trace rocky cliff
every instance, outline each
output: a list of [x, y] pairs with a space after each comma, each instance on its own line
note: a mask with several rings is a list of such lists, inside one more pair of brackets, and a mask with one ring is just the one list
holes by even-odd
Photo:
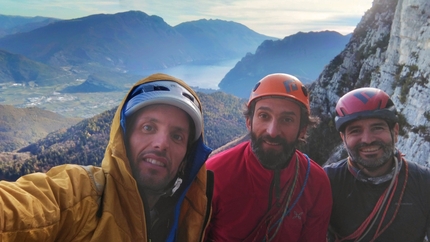
[[[323, 125], [333, 130], [333, 118], [334, 108], [339, 97], [351, 90], [359, 87], [368, 86], [381, 88], [391, 96], [400, 114], [400, 120], [401, 130], [397, 146], [407, 159], [425, 165], [430, 165], [430, 87], [429, 83], [430, 73], [430, 0], [374, 0], [372, 8], [367, 11], [358, 25], [345, 49], [328, 64], [318, 79], [310, 86], [312, 111], [316, 114], [326, 118]], [[330, 160], [336, 160], [340, 158], [342, 144], [337, 143], [333, 149]]]

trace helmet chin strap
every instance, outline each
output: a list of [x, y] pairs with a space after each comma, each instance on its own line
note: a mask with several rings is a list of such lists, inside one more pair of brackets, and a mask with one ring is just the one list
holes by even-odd
[[177, 178], [172, 179], [172, 181], [167, 185], [165, 189], [155, 190], [153, 190], [148, 188], [144, 189], [154, 195], [157, 195], [161, 197], [166, 197], [173, 196], [175, 193], [180, 187], [183, 181], [183, 179], [181, 178], [184, 174], [184, 170], [186, 162], [186, 159], [184, 159], [181, 163], [178, 170], [176, 177]]
[[175, 180], [174, 178], [172, 181], [173, 182], [170, 182], [166, 189], [158, 190], [154, 190], [147, 188], [145, 190], [150, 193], [154, 195], [157, 195], [161, 197], [166, 197], [173, 196], [175, 192], [179, 189], [182, 183], [182, 178], [177, 175]]
[[162, 197], [166, 197], [173, 196], [175, 192], [179, 189], [181, 185], [183, 180], [178, 176], [177, 176], [175, 181], [172, 186], [165, 190], [164, 191], [161, 195]]
[[171, 182], [167, 189], [164, 190], [161, 194], [162, 197], [166, 197], [173, 196], [175, 193], [180, 187], [183, 181], [184, 180], [180, 177], [184, 175], [185, 165], [187, 163], [186, 161], [187, 159], [185, 158], [181, 163], [178, 169], [177, 176], [176, 174], [176, 179], [173, 179], [174, 182]]

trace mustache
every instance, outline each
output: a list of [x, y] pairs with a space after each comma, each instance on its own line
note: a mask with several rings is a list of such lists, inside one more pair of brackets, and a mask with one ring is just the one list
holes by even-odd
[[167, 158], [167, 152], [165, 151], [153, 150], [149, 150], [151, 151], [144, 151], [140, 153], [139, 154], [138, 158], [141, 159], [143, 159], [144, 156], [149, 154], [153, 154], [160, 157]]
[[387, 144], [381, 141], [374, 141], [369, 144], [367, 143], [360, 143], [355, 146], [356, 149], [360, 149], [364, 147], [374, 146], [378, 146], [385, 147], [386, 145]]
[[267, 141], [273, 143], [287, 144], [286, 140], [282, 138], [279, 136], [274, 137], [274, 138], [268, 135], [264, 135], [257, 139], [261, 142], [264, 140], [265, 141]]

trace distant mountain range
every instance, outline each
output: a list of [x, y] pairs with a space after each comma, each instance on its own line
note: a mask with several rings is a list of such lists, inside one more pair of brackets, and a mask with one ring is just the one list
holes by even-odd
[[[193, 63], [200, 64], [208, 64], [231, 59], [243, 58], [219, 83], [220, 90], [241, 97], [246, 97], [256, 82], [265, 75], [275, 72], [285, 72], [298, 76], [303, 82], [308, 83], [316, 79], [326, 63], [342, 50], [349, 39], [350, 35], [344, 36], [338, 33], [326, 31], [322, 32], [299, 33], [286, 37], [282, 40], [260, 34], [239, 23], [230, 21], [201, 19], [196, 21], [185, 22], [173, 27], [164, 22], [161, 17], [148, 15], [138, 10], [114, 14], [100, 14], [69, 20], [17, 17], [0, 15], [5, 21], [0, 27], [5, 32], [13, 33], [12, 29], [21, 29], [15, 34], [10, 34], [0, 39], [0, 49], [7, 51], [8, 55], [0, 61], [0, 82], [34, 83], [38, 86], [50, 86], [54, 84], [66, 84], [59, 90], [63, 93], [125, 91], [132, 83], [155, 70]], [[22, 68], [23, 56], [34, 62]], [[84, 80], [84, 82], [74, 82], [74, 80]], [[24, 28], [31, 31], [23, 32]], [[16, 58], [13, 54], [20, 55]]]
[[[306, 145], [302, 150], [319, 164], [336, 161], [346, 156], [340, 137], [334, 126], [333, 119], [334, 108], [340, 96], [356, 87], [371, 86], [381, 88], [390, 95], [399, 112], [399, 122], [400, 126], [399, 139], [396, 145], [408, 160], [429, 166], [430, 138], [430, 93], [428, 84], [430, 69], [428, 49], [424, 48], [430, 36], [430, 28], [426, 28], [428, 25], [430, 1], [426, 0], [403, 1], [383, 0], [375, 0], [372, 9], [366, 12], [344, 49], [327, 62], [316, 80], [309, 84], [311, 107], [312, 114], [317, 116], [322, 120], [315, 129], [310, 130]], [[8, 161], [9, 167], [3, 162], [1, 171], [16, 171], [15, 175], [24, 174], [35, 169], [34, 164], [42, 170], [50, 165], [42, 159], [53, 162], [64, 161], [63, 157], [74, 157], [69, 163], [87, 161], [89, 157], [101, 158], [99, 154], [105, 147], [107, 128], [111, 115], [108, 111], [99, 116], [85, 120], [67, 130], [58, 131], [28, 146], [24, 150], [31, 151], [36, 158], [23, 162], [18, 162], [19, 155], [9, 154], [5, 158], [16, 157]], [[246, 131], [239, 107], [243, 106], [244, 100], [222, 92], [215, 92], [207, 95], [200, 92], [205, 114], [205, 138], [217, 152], [249, 138], [243, 135]], [[249, 71], [249, 81], [254, 82], [256, 73], [262, 73], [259, 69], [271, 67], [261, 64], [267, 62], [273, 64], [284, 62], [278, 58], [292, 56], [296, 61], [301, 59], [294, 55], [294, 49], [278, 55], [275, 51], [269, 56], [264, 51], [282, 50], [284, 46], [300, 46], [291, 44], [299, 37], [303, 37], [302, 41], [311, 47], [326, 46], [317, 41], [320, 33], [298, 33], [297, 36], [288, 36], [282, 40], [265, 41], [254, 54], [246, 54], [234, 69], [235, 77], [229, 81], [243, 80]], [[89, 84], [104, 87], [104, 81], [110, 72], [99, 72], [89, 77]], [[300, 72], [294, 73], [295, 70], [285, 69], [285, 72], [293, 73], [306, 81], [306, 77]], [[95, 140], [100, 143], [91, 143], [73, 148], [75, 144]], [[265, 59], [257, 66], [259, 57]], [[20, 132], [18, 127], [14, 126], [13, 131]], [[307, 41], [307, 36], [314, 36]], [[317, 55], [316, 59], [325, 57]], [[308, 57], [309, 62], [315, 59]], [[271, 55], [275, 61], [271, 62]], [[18, 123], [18, 119], [11, 122]], [[310, 51], [315, 54], [319, 51]], [[326, 41], [332, 41], [329, 37]], [[0, 110], [0, 116], [4, 113]], [[102, 116], [107, 118], [100, 120]], [[235, 140], [236, 135], [240, 138]]]
[[312, 32], [306, 33], [300, 32], [296, 34], [286, 37], [282, 40], [266, 40], [260, 45], [254, 54], [248, 54], [229, 71], [219, 84], [220, 89], [228, 93], [245, 98], [249, 97], [249, 93], [257, 82], [266, 75], [279, 72], [288, 73], [296, 76], [304, 83], [310, 83], [316, 80], [323, 69], [336, 55], [340, 54], [351, 37], [351, 34], [345, 36], [333, 31], [323, 31], [321, 32]]
[[[44, 64], [43, 63], [34, 61], [22, 55], [16, 54], [11, 53], [6, 51], [0, 50], [0, 83], [6, 83], [10, 82], [15, 83], [19, 83], [29, 85], [48, 86], [69, 83], [74, 80], [73, 76], [67, 71], [58, 67], [56, 67]], [[1, 96], [0, 99], [1, 102]]]
[[36, 17], [13, 16], [0, 14], [0, 38], [4, 36], [23, 32], [27, 32], [40, 27], [45, 26], [49, 24], [60, 20], [58, 19], [38, 16]]
[[202, 20], [183, 23], [174, 27], [170, 26], [160, 17], [154, 15], [150, 16], [140, 11], [131, 11], [115, 14], [100, 14], [69, 20], [58, 21], [28, 32], [10, 35], [0, 38], [0, 48], [10, 52], [23, 55], [33, 60], [58, 67], [70, 66], [87, 71], [91, 73], [95, 68], [121, 72], [128, 72], [139, 74], [146, 70], [166, 68], [188, 63], [210, 62], [238, 58], [250, 51], [254, 50], [265, 40], [274, 38], [257, 33], [243, 25], [237, 23], [220, 20]]

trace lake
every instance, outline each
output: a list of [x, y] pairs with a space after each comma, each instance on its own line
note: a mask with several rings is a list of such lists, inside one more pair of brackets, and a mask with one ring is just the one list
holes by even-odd
[[186, 82], [189, 86], [195, 87], [219, 90], [218, 84], [224, 77], [236, 64], [241, 59], [232, 59], [210, 64], [190, 64], [182, 65], [170, 68], [158, 70], [152, 70], [150, 74], [158, 72], [168, 74], [181, 79]]

